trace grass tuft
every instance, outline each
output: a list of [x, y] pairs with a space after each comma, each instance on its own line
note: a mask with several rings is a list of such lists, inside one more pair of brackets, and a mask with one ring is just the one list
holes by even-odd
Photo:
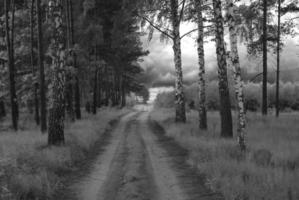
[[190, 151], [189, 159], [189, 163], [198, 169], [207, 176], [207, 185], [213, 190], [222, 192], [226, 199], [239, 200], [254, 200], [258, 199], [271, 200], [282, 200], [299, 199], [299, 136], [298, 132], [299, 128], [299, 115], [296, 113], [283, 113], [278, 120], [273, 116], [263, 117], [254, 113], [248, 113], [247, 141], [248, 145], [248, 150], [245, 156], [240, 152], [236, 138], [230, 140], [220, 138], [220, 120], [217, 112], [208, 113], [209, 131], [200, 131], [198, 127], [198, 113], [192, 110], [187, 114], [188, 120], [186, 124], [174, 124], [174, 113], [171, 109], [153, 110], [151, 114], [151, 118], [161, 123], [165, 130], [167, 135], [174, 138], [181, 145]]
[[17, 132], [9, 131], [2, 132], [0, 136], [0, 199], [6, 200], [17, 199], [50, 199], [57, 189], [61, 187], [62, 181], [65, 174], [71, 172], [76, 169], [76, 163], [84, 160], [92, 149], [94, 145], [101, 137], [104, 132], [111, 126], [109, 122], [117, 118], [121, 115], [129, 111], [125, 109], [121, 110], [117, 109], [103, 109], [95, 116], [85, 114], [82, 120], [67, 124], [65, 131], [66, 145], [57, 147], [47, 147], [47, 134], [42, 135], [35, 126], [29, 126], [23, 130]]

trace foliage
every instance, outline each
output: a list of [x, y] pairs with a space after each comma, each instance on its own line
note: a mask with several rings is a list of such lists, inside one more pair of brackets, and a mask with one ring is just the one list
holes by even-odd
[[[280, 99], [281, 97], [280, 105], [280, 109], [284, 111], [295, 110], [299, 110], [299, 82], [292, 83], [288, 82], [285, 83], [281, 82], [281, 86]], [[246, 110], [251, 111], [259, 111], [261, 104], [261, 97], [262, 85], [259, 83], [246, 82], [244, 86], [245, 104]], [[212, 81], [207, 83], [206, 94], [207, 98], [206, 103], [208, 110], [218, 110], [219, 108], [218, 82], [216, 81]], [[169, 108], [174, 106], [174, 92], [165, 92], [164, 93], [158, 94], [155, 102], [155, 106], [163, 108]], [[188, 105], [192, 102], [196, 103], [195, 104], [195, 109], [197, 109], [198, 103], [198, 91], [197, 84], [194, 84], [190, 86], [185, 86], [186, 101]], [[269, 103], [269, 108], [275, 108], [275, 84], [268, 84], [268, 89], [269, 93], [268, 97]], [[235, 104], [235, 100], [234, 93], [232, 92], [231, 93], [231, 101]], [[232, 91], [233, 87], [230, 87], [230, 90]], [[233, 109], [236, 106], [232, 105]]]

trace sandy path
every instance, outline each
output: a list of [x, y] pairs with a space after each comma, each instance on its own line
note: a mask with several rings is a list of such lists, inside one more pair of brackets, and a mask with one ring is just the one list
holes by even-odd
[[137, 112], [124, 116], [117, 127], [112, 133], [112, 137], [102, 153], [98, 157], [92, 166], [90, 174], [80, 180], [70, 188], [76, 192], [74, 199], [83, 200], [194, 200], [207, 199], [211, 200], [222, 199], [219, 195], [212, 193], [206, 189], [203, 183], [203, 177], [199, 175], [186, 164], [186, 151], [178, 147], [172, 140], [166, 139], [161, 132], [149, 123], [148, 118], [148, 112]]
[[129, 120], [134, 117], [137, 113], [130, 113], [122, 118], [119, 123], [117, 127], [111, 134], [111, 141], [102, 154], [98, 156], [92, 167], [90, 174], [89, 174], [81, 180], [80, 180], [72, 186], [71, 185], [71, 189], [76, 195], [75, 199], [82, 200], [96, 200], [98, 193], [99, 189], [103, 186], [104, 182], [107, 178], [108, 173], [115, 153], [120, 143], [123, 139], [124, 135], [119, 133], [123, 133]]

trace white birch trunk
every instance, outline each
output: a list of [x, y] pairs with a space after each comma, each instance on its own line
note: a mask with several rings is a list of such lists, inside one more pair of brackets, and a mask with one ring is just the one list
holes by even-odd
[[175, 97], [176, 117], [176, 122], [186, 122], [185, 103], [183, 88], [183, 78], [182, 67], [181, 52], [181, 48], [180, 27], [180, 21], [178, 11], [178, 0], [171, 0], [170, 5], [171, 3], [171, 15], [172, 19], [173, 35], [173, 43], [174, 59], [176, 76], [175, 87]]
[[198, 47], [197, 50], [198, 54], [199, 72], [198, 77], [199, 75], [198, 85], [199, 89], [198, 93], [199, 97], [199, 128], [203, 130], [207, 130], [207, 119], [206, 104], [205, 83], [205, 69], [204, 48], [204, 30], [203, 28], [202, 1], [195, 1], [196, 5], [197, 14], [198, 34], [198, 38], [197, 43]]
[[235, 89], [238, 107], [238, 139], [241, 150], [245, 150], [246, 149], [245, 138], [245, 129], [246, 121], [244, 103], [243, 84], [244, 86], [243, 81], [241, 75], [241, 69], [238, 50], [237, 39], [237, 35], [235, 27], [236, 26], [234, 12], [235, 9], [234, 4], [232, 0], [226, 0], [227, 4], [227, 16], [229, 29], [230, 47], [231, 48], [230, 55], [230, 61], [232, 65], [234, 71], [235, 85]]

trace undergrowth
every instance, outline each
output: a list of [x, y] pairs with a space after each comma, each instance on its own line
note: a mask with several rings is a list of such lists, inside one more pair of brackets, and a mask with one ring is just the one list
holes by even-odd
[[247, 142], [248, 148], [245, 156], [240, 152], [236, 138], [232, 139], [223, 139], [219, 137], [220, 133], [220, 121], [218, 112], [212, 112], [208, 114], [209, 127], [208, 131], [199, 131], [198, 124], [198, 112], [192, 111], [187, 114], [188, 120], [186, 124], [174, 124], [174, 112], [170, 109], [163, 109], [159, 108], [152, 111], [151, 118], [159, 122], [164, 128], [168, 136], [172, 137], [184, 147], [189, 150], [189, 160], [190, 164], [198, 168], [207, 178], [207, 185], [214, 190], [222, 192], [226, 199], [231, 200], [290, 200], [299, 199], [299, 136], [298, 132], [299, 128], [299, 117], [298, 113], [284, 113], [278, 119], [273, 116], [263, 117], [258, 114], [250, 113], [247, 116], [248, 125], [246, 130], [247, 134]]
[[24, 130], [19, 131], [16, 133], [8, 130], [0, 134], [0, 200], [23, 199], [50, 199], [56, 190], [61, 186], [64, 175], [76, 170], [77, 163], [84, 160], [92, 149], [94, 144], [100, 139], [102, 134], [111, 127], [110, 122], [129, 110], [109, 109], [103, 109], [95, 116], [85, 114], [82, 120], [66, 124], [65, 132], [66, 142], [65, 146], [55, 147], [47, 147], [47, 134], [41, 134], [36, 127], [32, 126]]

